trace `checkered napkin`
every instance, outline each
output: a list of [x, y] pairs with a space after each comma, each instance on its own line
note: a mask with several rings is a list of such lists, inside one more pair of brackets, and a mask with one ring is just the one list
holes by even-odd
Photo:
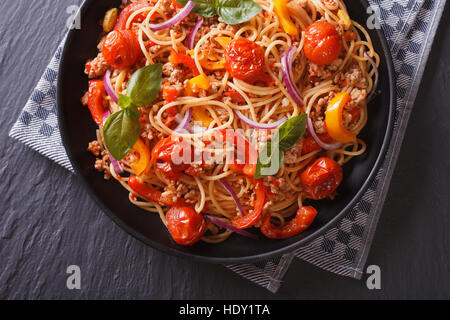
[[[376, 12], [391, 49], [395, 69], [397, 101], [395, 115], [394, 131], [386, 157], [382, 166], [368, 190], [357, 204], [337, 225], [305, 247], [279, 257], [258, 263], [250, 264], [226, 265], [229, 269], [273, 292], [277, 292], [294, 256], [307, 261], [321, 268], [334, 273], [359, 279], [363, 276], [363, 270], [395, 165], [408, 121], [431, 47], [432, 42], [445, 4], [445, 0], [369, 0], [373, 12]], [[11, 131], [10, 135], [68, 169], [73, 170], [61, 141], [57, 122], [56, 107], [56, 81], [62, 48], [61, 44]]]

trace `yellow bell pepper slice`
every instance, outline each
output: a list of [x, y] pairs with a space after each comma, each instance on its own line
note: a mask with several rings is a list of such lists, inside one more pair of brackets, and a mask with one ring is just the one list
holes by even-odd
[[132, 150], [138, 153], [139, 155], [139, 160], [136, 161], [130, 164], [131, 169], [132, 169], [137, 176], [141, 175], [147, 171], [150, 166], [151, 162], [151, 156], [149, 148], [147, 147], [143, 141], [139, 138]]
[[346, 12], [342, 10], [338, 10], [338, 12], [337, 14], [340, 19], [340, 22], [344, 25], [344, 29], [347, 30], [350, 28], [351, 24], [351, 20], [349, 16]]
[[210, 71], [214, 71], [221, 70], [225, 68], [225, 60], [217, 61], [209, 61], [207, 58], [200, 60], [200, 63], [202, 67]]
[[213, 121], [213, 120], [207, 113], [204, 107], [199, 107], [201, 106], [197, 107], [193, 107], [193, 117], [195, 121], [200, 122], [202, 126], [208, 128], [209, 126]]
[[356, 140], [356, 135], [350, 131], [344, 126], [343, 121], [343, 109], [346, 104], [352, 99], [347, 92], [340, 92], [328, 103], [327, 109], [325, 113], [325, 122], [327, 129], [329, 135], [335, 140], [342, 143], [347, 143]]
[[232, 40], [232, 38], [230, 37], [224, 36], [219, 37], [213, 38], [225, 49], [227, 46]]
[[[206, 57], [204, 57], [200, 59], [200, 63], [202, 67], [210, 71], [214, 71], [221, 70], [225, 69], [225, 58], [220, 61], [211, 61]], [[230, 42], [232, 41], [232, 37], [221, 36], [223, 37], [219, 37], [213, 38], [225, 49]]]
[[292, 21], [289, 16], [289, 12], [287, 6], [287, 4], [289, 0], [274, 0], [274, 8], [276, 13], [280, 20], [281, 25], [286, 33], [287, 33], [292, 36], [298, 36], [299, 32], [295, 25]]
[[208, 90], [210, 87], [210, 80], [204, 73], [189, 80], [186, 87], [185, 91], [188, 96], [193, 96], [195, 92], [196, 92], [200, 89]]

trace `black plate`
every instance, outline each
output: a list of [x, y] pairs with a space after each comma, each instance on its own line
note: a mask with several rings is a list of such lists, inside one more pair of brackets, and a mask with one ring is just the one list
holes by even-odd
[[[234, 235], [221, 244], [213, 244], [199, 243], [192, 247], [183, 247], [174, 243], [158, 215], [148, 213], [132, 205], [128, 200], [128, 193], [115, 181], [105, 181], [102, 175], [93, 168], [94, 157], [86, 151], [87, 144], [95, 138], [96, 125], [91, 119], [88, 109], [80, 105], [80, 99], [87, 89], [88, 80], [83, 71], [85, 62], [97, 54], [96, 46], [101, 32], [100, 20], [107, 9], [120, 4], [120, 0], [100, 1], [86, 0], [81, 9], [81, 29], [70, 31], [62, 56], [58, 84], [58, 107], [59, 123], [64, 145], [74, 168], [89, 192], [104, 212], [120, 226], [141, 241], [165, 252], [199, 261], [218, 263], [233, 263], [252, 262], [290, 251], [306, 244], [320, 235], [330, 228], [353, 207], [367, 189], [384, 157], [390, 138], [393, 120], [394, 100], [394, 90], [393, 71], [390, 52], [383, 34], [381, 30], [369, 30], [376, 50], [381, 56], [380, 77], [379, 89], [382, 93], [369, 105], [369, 122], [360, 135], [367, 143], [368, 148], [367, 152], [344, 166], [344, 181], [338, 190], [339, 194], [334, 201], [318, 201], [313, 204], [320, 212], [311, 227], [303, 233], [289, 239], [277, 241], [264, 238], [258, 241]], [[363, 25], [367, 19], [366, 9], [368, 5], [365, 0], [351, 2], [348, 7], [351, 16]]]

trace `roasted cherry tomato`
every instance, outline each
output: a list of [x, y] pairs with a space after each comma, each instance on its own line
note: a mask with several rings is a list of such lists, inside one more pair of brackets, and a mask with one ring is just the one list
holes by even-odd
[[117, 69], [124, 69], [129, 67], [135, 64], [142, 57], [142, 52], [138, 41], [136, 36], [133, 31], [129, 30], [116, 30], [109, 33], [105, 39], [102, 50], [103, 55], [106, 62], [110, 65]]
[[[184, 163], [183, 154], [182, 139], [178, 137], [174, 137], [170, 136], [170, 137], [160, 140], [155, 146], [152, 151], [152, 161], [159, 172], [163, 173], [165, 177], [171, 180], [175, 180], [180, 178], [184, 169], [185, 170], [191, 165], [188, 163]], [[179, 157], [179, 164], [175, 164], [172, 160]]]
[[[317, 143], [311, 136], [309, 136], [304, 138], [302, 148], [302, 155], [305, 155], [311, 152], [320, 150], [322, 149]], [[319, 139], [323, 142], [326, 143], [331, 143], [335, 141], [326, 133], [322, 133], [324, 134], [318, 134]]]
[[300, 179], [303, 189], [310, 198], [317, 200], [323, 199], [333, 194], [342, 181], [343, 177], [343, 172], [341, 167], [338, 163], [331, 159], [326, 157], [322, 157], [318, 159], [304, 171], [300, 174]]
[[264, 62], [264, 52], [263, 48], [254, 42], [244, 38], [240, 38], [230, 42], [226, 47], [225, 60], [225, 67], [231, 76], [248, 82], [253, 80], [263, 72]]
[[206, 230], [206, 222], [204, 218], [201, 214], [196, 212], [194, 209], [187, 207], [173, 207], [167, 212], [166, 217], [167, 227], [171, 235], [175, 242], [181, 245], [188, 246], [192, 245], [199, 241], [205, 232]]
[[271, 223], [271, 217], [270, 213], [266, 214], [262, 222], [260, 229], [261, 231], [266, 237], [274, 239], [285, 239], [291, 237], [300, 233], [307, 229], [311, 225], [315, 218], [317, 214], [317, 210], [310, 206], [305, 206], [307, 207], [302, 207], [298, 210], [296, 215], [293, 219], [283, 226], [276, 226]]
[[341, 38], [336, 29], [335, 26], [325, 21], [316, 21], [307, 28], [305, 32], [304, 51], [307, 58], [312, 62], [320, 66], [328, 64], [338, 58], [342, 49]]
[[[129, 18], [134, 12], [143, 8], [148, 7], [150, 6], [148, 2], [149, 1], [144, 0], [136, 2], [132, 3], [131, 3], [124, 8], [120, 14], [115, 25], [114, 30], [122, 30], [126, 29], [126, 24]], [[148, 13], [147, 11], [139, 14], [133, 19], [133, 22], [142, 22], [146, 17]], [[150, 1], [154, 4], [155, 1]]]
[[89, 80], [88, 103], [88, 107], [95, 122], [101, 127], [103, 124], [104, 106], [103, 102], [104, 102], [105, 91], [104, 84], [102, 80]]

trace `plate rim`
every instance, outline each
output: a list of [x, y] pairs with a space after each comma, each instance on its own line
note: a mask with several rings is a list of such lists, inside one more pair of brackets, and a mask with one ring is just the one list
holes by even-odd
[[[299, 248], [307, 245], [335, 226], [362, 197], [369, 187], [385, 158], [386, 153], [390, 145], [394, 123], [394, 112], [396, 104], [395, 80], [392, 56], [383, 29], [374, 29], [378, 36], [383, 53], [383, 58], [386, 62], [387, 74], [389, 81], [389, 90], [390, 98], [387, 125], [380, 151], [372, 168], [361, 187], [345, 207], [323, 226], [310, 235], [298, 241], [281, 248], [271, 251], [248, 256], [230, 257], [209, 257], [187, 252], [183, 252], [169, 247], [152, 240], [130, 227], [107, 208], [105, 204], [95, 195], [94, 191], [81, 174], [81, 170], [74, 158], [73, 152], [68, 147], [68, 135], [64, 119], [63, 112], [60, 111], [63, 105], [62, 98], [62, 88], [61, 83], [63, 83], [62, 75], [66, 57], [68, 53], [71, 41], [74, 35], [75, 29], [70, 30], [67, 35], [63, 48], [59, 65], [58, 81], [57, 88], [57, 96], [58, 124], [64, 148], [71, 163], [77, 177], [81, 182], [84, 188], [97, 205], [113, 222], [132, 236], [143, 243], [164, 253], [198, 262], [203, 262], [215, 264], [230, 264], [253, 263], [290, 253]], [[89, 3], [95, 0], [84, 0], [79, 10], [78, 14], [82, 17], [84, 11]], [[367, 7], [369, 4], [367, 0], [358, 0], [360, 5]]]

